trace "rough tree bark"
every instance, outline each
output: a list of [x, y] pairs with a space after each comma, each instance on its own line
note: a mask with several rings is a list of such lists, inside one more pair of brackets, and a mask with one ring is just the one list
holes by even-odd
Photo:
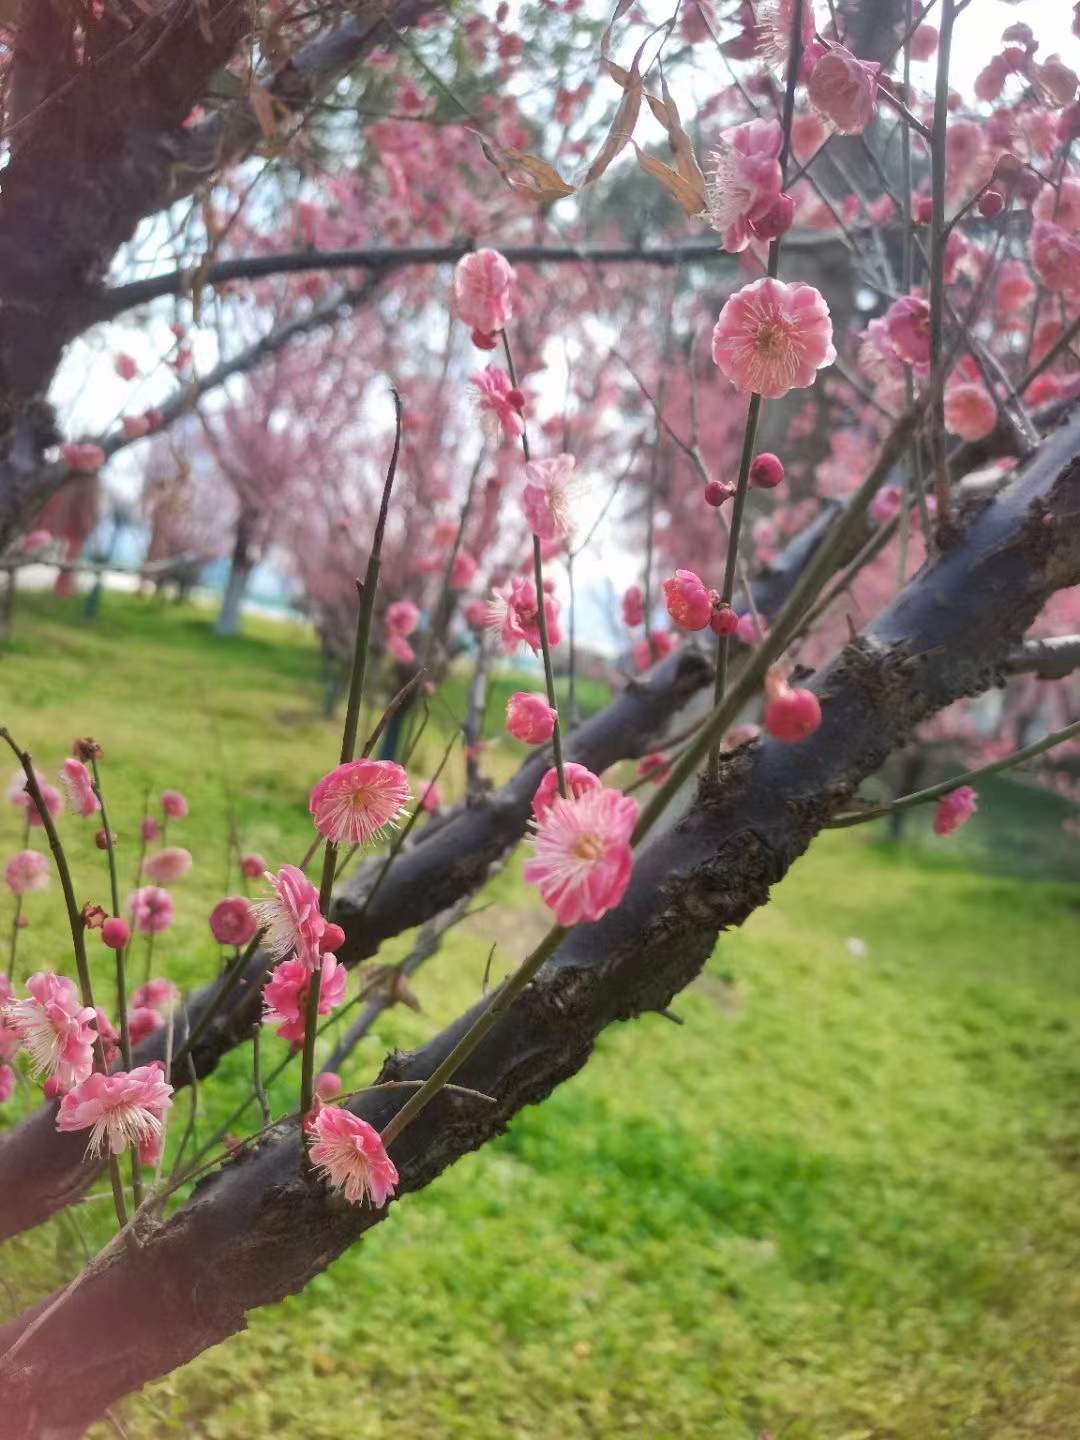
[[[1052, 592], [1080, 579], [1080, 415], [1049, 439], [1008, 488], [971, 518], [962, 541], [917, 576], [867, 633], [850, 643], [811, 683], [823, 702], [824, 722], [811, 739], [797, 746], [755, 742], [725, 759], [716, 788], [703, 788], [685, 819], [646, 848], [636, 861], [634, 883], [615, 912], [571, 932], [515, 1007], [503, 1017], [459, 1074], [460, 1082], [495, 1098], [494, 1106], [445, 1091], [393, 1147], [403, 1194], [424, 1187], [451, 1163], [501, 1132], [520, 1107], [537, 1102], [585, 1063], [601, 1028], [664, 1006], [699, 971], [721, 931], [746, 919], [860, 782], [933, 711], [998, 682], [1005, 660]], [[0, 1383], [6, 1398], [0, 1432], [8, 1440], [77, 1432], [120, 1396], [177, 1366], [243, 1327], [246, 1312], [295, 1292], [387, 1213], [349, 1207], [300, 1171], [298, 1130], [285, 1122], [245, 1157], [224, 1167], [164, 1224], [147, 1229], [135, 1244], [116, 1246], [48, 1316], [45, 1300], [0, 1331], [0, 1351], [10, 1351], [0, 1363]], [[471, 1011], [414, 1053], [391, 1056], [381, 1071], [384, 1081], [428, 1076], [470, 1022]], [[356, 1098], [351, 1106], [376, 1125], [385, 1124], [401, 1097], [384, 1091]]]

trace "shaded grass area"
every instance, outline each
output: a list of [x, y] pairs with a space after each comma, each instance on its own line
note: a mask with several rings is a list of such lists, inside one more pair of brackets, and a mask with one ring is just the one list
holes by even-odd
[[[702, 978], [675, 1002], [681, 1028], [654, 1016], [607, 1031], [587, 1069], [391, 1216], [302, 1295], [251, 1317], [251, 1329], [117, 1409], [127, 1435], [134, 1437], [500, 1437], [684, 1437], [741, 1440], [766, 1430], [787, 1440], [1074, 1437], [1080, 1429], [1080, 1059], [1080, 890], [1071, 885], [974, 872], [946, 841], [894, 849], [858, 830], [824, 835], [743, 929], [724, 937]], [[69, 629], [52, 601], [21, 615], [14, 650], [2, 659], [7, 722], [55, 766], [74, 733], [95, 732], [107, 748], [119, 829], [129, 835], [145, 783], [185, 789], [193, 812], [172, 837], [197, 856], [160, 956], [181, 984], [196, 983], [216, 960], [203, 917], [223, 884], [225, 773], [253, 819], [244, 840], [276, 863], [303, 848], [305, 791], [334, 748], [334, 728], [304, 710], [317, 670], [305, 637], [272, 626], [219, 648], [198, 616], [110, 600], [100, 632]], [[349, 1063], [346, 1083], [365, 1083], [390, 1045], [414, 1045], [476, 996], [490, 940], [499, 941], [495, 973], [509, 969], [545, 918], [512, 865], [490, 889], [491, 907], [455, 931], [416, 982], [425, 1012], [390, 1011]], [[77, 1266], [80, 1242], [69, 1222], [55, 1221], [0, 1251], [0, 1268], [16, 1303], [27, 1303]], [[19, 967], [57, 963], [62, 935], [48, 895], [31, 896]], [[250, 1055], [236, 1051], [200, 1095], [203, 1135], [246, 1088]], [[102, 870], [84, 827], [65, 821], [85, 889]], [[92, 1248], [109, 1234], [107, 1201], [92, 1200], [77, 1215]], [[292, 1074], [273, 1087], [274, 1110], [294, 1104]], [[988, 802], [966, 833], [994, 822]], [[381, 958], [403, 954], [405, 936]]]

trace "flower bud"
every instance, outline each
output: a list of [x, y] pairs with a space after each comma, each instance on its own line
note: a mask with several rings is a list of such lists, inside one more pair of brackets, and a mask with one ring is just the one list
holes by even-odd
[[752, 488], [773, 489], [783, 481], [785, 472], [783, 464], [777, 456], [770, 452], [763, 452], [756, 457], [751, 465], [749, 473], [749, 483]]

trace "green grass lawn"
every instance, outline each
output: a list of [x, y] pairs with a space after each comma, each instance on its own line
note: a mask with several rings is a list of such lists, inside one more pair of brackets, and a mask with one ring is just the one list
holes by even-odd
[[[654, 1016], [606, 1033], [590, 1066], [501, 1138], [413, 1197], [302, 1295], [251, 1317], [251, 1329], [117, 1408], [130, 1438], [366, 1437], [751, 1440], [764, 1430], [785, 1440], [1007, 1440], [1080, 1435], [1080, 887], [968, 868], [975, 852], [932, 841], [890, 850], [866, 829], [825, 835], [741, 931], [724, 937], [703, 977], [675, 1002], [681, 1028]], [[203, 917], [225, 883], [226, 780], [242, 815], [244, 843], [278, 864], [304, 848], [306, 789], [334, 757], [335, 727], [319, 718], [317, 663], [304, 632], [262, 623], [246, 639], [214, 641], [200, 613], [110, 596], [95, 627], [77, 624], [78, 610], [44, 598], [21, 603], [13, 640], [0, 658], [1, 720], [53, 770], [75, 734], [93, 733], [107, 749], [105, 777], [128, 864], [144, 786], [186, 791], [193, 813], [173, 833], [195, 853], [195, 870], [177, 889], [178, 923], [158, 948], [163, 967], [184, 986], [196, 983], [217, 960]], [[345, 1081], [363, 1084], [390, 1045], [414, 1045], [476, 996], [490, 940], [507, 969], [544, 919], [514, 866], [493, 886], [491, 908], [465, 922], [416, 980], [425, 1011], [393, 1010], [353, 1057]], [[53, 1286], [109, 1234], [108, 1202], [93, 1199], [67, 1219], [9, 1243], [0, 1254], [4, 1315]], [[30, 898], [18, 969], [62, 963], [55, 888]], [[200, 1094], [200, 1134], [222, 1117], [247, 1083], [249, 1055], [235, 1053]], [[103, 867], [85, 826], [66, 820], [81, 894], [103, 893]], [[430, 773], [448, 733], [436, 715], [417, 762]], [[499, 743], [492, 764], [506, 774], [517, 749]], [[283, 1079], [271, 1098], [283, 1110], [295, 1097]], [[0, 817], [7, 848], [18, 843], [12, 816]], [[995, 822], [987, 803], [967, 832]]]

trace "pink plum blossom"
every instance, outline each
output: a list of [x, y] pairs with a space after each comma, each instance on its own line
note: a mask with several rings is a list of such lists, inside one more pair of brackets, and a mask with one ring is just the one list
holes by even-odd
[[128, 1026], [130, 1042], [133, 1047], [137, 1047], [150, 1035], [164, 1028], [165, 1018], [158, 1009], [145, 1005], [132, 1004], [128, 1012]]
[[73, 812], [85, 819], [100, 810], [100, 802], [94, 792], [92, 779], [85, 765], [77, 759], [70, 757], [64, 761], [60, 774], [60, 781], [69, 805]]
[[540, 820], [534, 841], [534, 855], [523, 868], [526, 882], [535, 886], [561, 926], [596, 920], [620, 902], [629, 882], [632, 868], [630, 840], [639, 813], [636, 800], [618, 791], [597, 786], [575, 797], [555, 796]]
[[525, 468], [526, 482], [522, 494], [522, 505], [527, 523], [534, 534], [543, 539], [567, 538], [573, 530], [573, 505], [575, 494], [575, 456], [563, 452], [556, 457], [529, 462]]
[[950, 834], [970, 819], [977, 809], [978, 796], [976, 790], [970, 786], [961, 786], [941, 798], [936, 806], [933, 822], [934, 833], [941, 836]]
[[69, 1090], [90, 1074], [93, 1064], [95, 1010], [82, 1006], [74, 982], [53, 972], [37, 972], [26, 981], [29, 998], [8, 1002], [4, 1009], [5, 1021], [18, 1035], [21, 1046], [28, 1054], [33, 1074], [53, 1079], [61, 1091]]
[[132, 1005], [136, 1007], [146, 1007], [161, 1011], [167, 1011], [180, 999], [179, 988], [171, 981], [163, 977], [155, 977], [136, 988], [132, 996]]
[[369, 844], [400, 815], [410, 796], [409, 782], [405, 770], [395, 762], [360, 759], [340, 765], [323, 777], [312, 790], [309, 799], [309, 808], [319, 833], [335, 844]]
[[512, 440], [522, 435], [523, 425], [521, 414], [525, 404], [523, 394], [513, 386], [507, 373], [499, 367], [489, 364], [484, 370], [468, 377], [484, 427], [492, 437], [497, 439], [500, 432]]
[[405, 638], [415, 631], [420, 618], [420, 610], [413, 602], [403, 599], [391, 603], [387, 608], [385, 616], [385, 624], [388, 632]]
[[442, 804], [442, 795], [440, 787], [434, 780], [421, 780], [417, 780], [417, 790], [420, 798], [419, 802], [421, 810], [430, 814], [437, 812]]
[[174, 918], [175, 913], [173, 900], [168, 891], [157, 886], [151, 885], [136, 890], [128, 896], [128, 909], [133, 918], [136, 930], [141, 934], [149, 934], [160, 933], [169, 928]]
[[506, 727], [509, 734], [514, 738], [530, 745], [544, 744], [552, 737], [558, 713], [549, 705], [545, 696], [519, 691], [509, 697], [506, 708]]
[[841, 45], [835, 45], [815, 63], [807, 81], [807, 95], [814, 108], [833, 125], [840, 134], [847, 135], [861, 133], [873, 119], [880, 64], [861, 60]]
[[1068, 295], [1080, 294], [1080, 242], [1059, 225], [1050, 221], [1036, 220], [1032, 227], [1030, 239], [1030, 250], [1033, 267], [1040, 280], [1051, 291]]
[[779, 157], [783, 143], [783, 132], [779, 121], [758, 119], [724, 130], [710, 156], [706, 187], [706, 200], [709, 223], [722, 237], [723, 249], [736, 254], [746, 248], [751, 235], [750, 225], [770, 214], [781, 193], [782, 179]]
[[1024, 263], [1018, 260], [1006, 260], [999, 267], [995, 287], [995, 302], [997, 309], [1006, 314], [1016, 313], [1023, 310], [1035, 294], [1035, 286]]
[[[516, 575], [502, 589], [496, 589], [488, 609], [488, 628], [499, 633], [505, 654], [513, 654], [519, 643], [524, 642], [537, 654], [541, 647], [536, 589], [533, 581]], [[545, 591], [544, 610], [550, 648], [554, 648], [561, 639], [556, 600]]]
[[930, 360], [930, 316], [928, 303], [919, 296], [907, 295], [900, 298], [891, 305], [883, 318], [888, 338], [897, 354], [910, 364], [926, 365]]
[[0, 1061], [10, 1060], [21, 1046], [20, 1035], [10, 1022], [6, 1008], [15, 998], [14, 988], [6, 976], [0, 973]]
[[997, 408], [992, 397], [982, 383], [963, 383], [947, 387], [944, 397], [944, 416], [947, 429], [965, 441], [975, 441], [983, 438], [993, 430], [997, 421]]
[[25, 849], [18, 852], [7, 861], [4, 871], [4, 878], [13, 895], [20, 896], [28, 892], [42, 890], [47, 886], [50, 875], [50, 867], [48, 859], [42, 853], [29, 849]]
[[[312, 969], [297, 959], [290, 959], [277, 964], [263, 990], [264, 1007], [263, 1024], [277, 1026], [276, 1035], [297, 1047], [303, 1044], [308, 993]], [[327, 1016], [343, 999], [347, 983], [347, 973], [332, 954], [321, 957], [321, 976], [317, 1014]]]
[[386, 652], [402, 665], [409, 665], [415, 658], [415, 652], [412, 646], [400, 634], [392, 633], [388, 637], [386, 643]]
[[323, 1178], [334, 1188], [342, 1190], [349, 1204], [361, 1204], [368, 1199], [374, 1209], [381, 1209], [393, 1194], [399, 1178], [396, 1168], [387, 1155], [379, 1134], [371, 1125], [340, 1106], [329, 1106], [320, 1110], [311, 1122], [310, 1131], [313, 1140], [309, 1152], [310, 1159]]
[[[761, 54], [770, 65], [779, 66], [787, 63], [795, 16], [795, 0], [761, 0], [756, 9], [756, 16]], [[816, 23], [813, 0], [803, 0], [800, 24], [802, 44], [804, 50], [812, 44], [816, 30]]]
[[252, 940], [258, 929], [258, 922], [253, 907], [244, 896], [225, 897], [217, 903], [210, 912], [209, 925], [214, 938], [222, 945], [243, 947]]
[[467, 588], [473, 581], [479, 568], [476, 559], [468, 551], [461, 549], [455, 556], [452, 563], [450, 575], [450, 582], [451, 588], [458, 590]]
[[126, 381], [130, 381], [134, 379], [137, 373], [136, 361], [129, 355], [120, 351], [114, 358], [114, 369], [118, 377]]
[[186, 818], [189, 812], [188, 802], [181, 792], [173, 789], [162, 791], [160, 798], [161, 806], [164, 814], [171, 819], [181, 819]]
[[91, 1133], [87, 1149], [88, 1155], [99, 1156], [106, 1146], [114, 1156], [130, 1145], [138, 1150], [147, 1139], [160, 1138], [164, 1113], [171, 1107], [173, 1087], [165, 1081], [163, 1067], [157, 1062], [110, 1075], [98, 1073], [88, 1076], [62, 1099], [55, 1126], [59, 1131], [68, 1132], [89, 1129]]
[[313, 969], [321, 952], [321, 944], [326, 928], [326, 922], [319, 909], [319, 894], [317, 889], [297, 867], [283, 864], [277, 875], [265, 872], [274, 892], [273, 898], [258, 902], [255, 907], [260, 925], [266, 928], [264, 943], [273, 955], [283, 957], [292, 953], [308, 968]]
[[184, 877], [191, 868], [193, 862], [190, 852], [182, 847], [168, 847], [154, 853], [145, 859], [143, 867], [145, 874], [156, 884], [172, 884]]
[[462, 322], [484, 335], [491, 335], [505, 328], [512, 315], [511, 286], [515, 278], [513, 268], [497, 250], [486, 248], [462, 257], [456, 267], [454, 277], [454, 294], [457, 313]]
[[701, 630], [707, 627], [713, 606], [712, 596], [696, 573], [687, 569], [677, 569], [674, 575], [663, 582], [666, 607], [669, 615], [680, 628], [693, 631]]
[[654, 784], [659, 785], [670, 771], [671, 761], [661, 750], [646, 755], [638, 763], [636, 770], [637, 775], [643, 779], [647, 778]]
[[[571, 798], [576, 798], [590, 790], [601, 787], [601, 780], [583, 765], [575, 762], [565, 762], [563, 769], [567, 795]], [[553, 801], [559, 795], [557, 770], [552, 766], [545, 774], [535, 792], [532, 803], [533, 817], [537, 823], [542, 821]]]
[[818, 370], [833, 363], [836, 357], [828, 308], [819, 291], [799, 281], [789, 285], [766, 276], [745, 286], [726, 301], [713, 332], [711, 355], [723, 374], [739, 391], [757, 393], [767, 398], [779, 398], [794, 388], [812, 386]]

